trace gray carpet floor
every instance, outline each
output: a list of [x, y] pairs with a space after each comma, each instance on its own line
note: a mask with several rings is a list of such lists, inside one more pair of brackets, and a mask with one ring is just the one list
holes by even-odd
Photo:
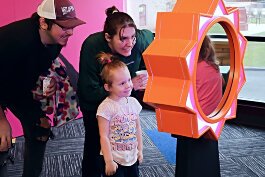
[[[265, 177], [265, 130], [233, 124], [227, 123], [224, 128], [219, 141], [219, 154], [222, 177]], [[80, 119], [69, 123], [62, 127], [53, 129], [56, 138], [48, 142], [43, 169], [42, 177], [81, 177], [81, 166], [84, 137], [84, 129], [82, 119]], [[148, 136], [143, 131], [144, 149], [144, 161], [140, 166], [140, 173], [141, 177], [174, 177], [175, 165], [170, 164]], [[11, 177], [20, 177], [22, 172], [22, 166], [23, 160], [22, 156], [23, 148], [23, 137], [17, 138], [15, 153], [16, 158], [14, 165], [8, 163], [8, 172]], [[150, 130], [157, 129], [155, 113], [153, 111], [143, 110], [141, 114], [141, 120], [142, 130]]]

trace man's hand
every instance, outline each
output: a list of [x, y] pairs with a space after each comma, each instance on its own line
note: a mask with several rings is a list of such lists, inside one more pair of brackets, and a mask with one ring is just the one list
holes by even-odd
[[53, 78], [51, 78], [50, 84], [47, 88], [46, 93], [45, 91], [46, 95], [44, 96], [50, 97], [54, 95], [56, 91], [57, 84], [55, 79]]
[[5, 116], [4, 112], [1, 107], [0, 105], [0, 151], [7, 151], [10, 147], [11, 149], [11, 144], [12, 134], [11, 127], [8, 121]]

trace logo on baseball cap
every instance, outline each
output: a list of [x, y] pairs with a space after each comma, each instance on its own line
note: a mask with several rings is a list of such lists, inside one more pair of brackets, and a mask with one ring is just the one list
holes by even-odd
[[43, 17], [49, 19], [53, 19], [55, 20], [57, 24], [66, 28], [73, 28], [80, 25], [85, 24], [85, 22], [81, 20], [76, 17], [75, 9], [72, 3], [68, 0], [43, 0], [43, 2], [38, 6], [37, 13], [40, 17]]

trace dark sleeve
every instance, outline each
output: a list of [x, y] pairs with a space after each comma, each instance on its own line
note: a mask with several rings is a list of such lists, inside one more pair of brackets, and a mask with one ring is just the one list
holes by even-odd
[[[139, 44], [139, 49], [141, 53], [143, 53], [151, 43], [154, 39], [154, 36], [152, 32], [146, 29], [142, 30], [139, 30], [138, 36], [137, 37], [137, 41], [138, 39], [140, 43]], [[141, 58], [142, 56], [141, 61], [139, 68], [139, 70], [141, 70], [146, 69], [144, 61], [142, 55]]]
[[97, 52], [96, 51], [93, 47], [94, 47], [93, 43], [87, 38], [84, 42], [82, 46], [80, 55], [79, 72], [79, 76], [77, 88], [78, 98], [79, 96], [80, 105], [81, 109], [88, 111], [92, 111], [96, 110], [98, 106], [104, 99], [107, 95], [107, 93], [104, 89], [100, 76], [101, 65], [99, 63], [96, 59]]

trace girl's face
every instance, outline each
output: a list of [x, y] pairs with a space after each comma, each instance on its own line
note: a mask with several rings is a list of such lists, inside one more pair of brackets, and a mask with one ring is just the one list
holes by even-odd
[[112, 83], [111, 85], [105, 84], [104, 86], [106, 90], [110, 93], [110, 97], [114, 100], [118, 100], [121, 98], [130, 96], [133, 86], [128, 68], [118, 68], [114, 70], [113, 70], [111, 74], [112, 76]]
[[[106, 32], [105, 37], [108, 42], [108, 44], [111, 49], [113, 53], [117, 53], [126, 57], [131, 55], [131, 51], [134, 46], [136, 42], [136, 32], [134, 27], [128, 27], [124, 28], [119, 28], [117, 34], [116, 34], [111, 38]], [[119, 32], [120, 30], [120, 34]]]

